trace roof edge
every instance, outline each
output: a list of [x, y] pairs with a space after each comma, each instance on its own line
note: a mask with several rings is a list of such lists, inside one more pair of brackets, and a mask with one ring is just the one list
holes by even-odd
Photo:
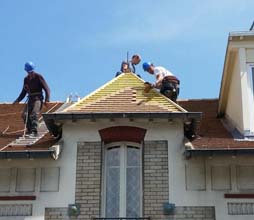
[[237, 36], [235, 37], [240, 36], [254, 36], [254, 31], [232, 31], [234, 32], [229, 32], [229, 37], [234, 37]]
[[116, 112], [98, 113], [66, 113], [60, 112], [62, 113], [43, 113], [43, 118], [44, 116], [45, 121], [52, 120], [68, 120], [87, 119], [91, 119], [102, 118], [100, 119], [106, 118], [104, 119], [111, 118], [166, 118], [170, 119], [174, 118], [189, 119], [200, 119], [202, 116], [202, 112], [155, 112], [157, 113], [138, 112], [132, 113], [134, 112], [126, 112], [122, 113]]
[[196, 98], [190, 99], [177, 99], [177, 103], [178, 101], [181, 102], [196, 101], [216, 101], [220, 98], [216, 97], [218, 98], [200, 98], [194, 99]]
[[254, 153], [254, 148], [234, 148], [214, 149], [197, 149], [193, 148], [195, 149], [185, 149], [184, 155], [186, 159], [189, 159], [196, 156], [206, 156], [210, 158], [211, 158], [214, 156], [232, 156], [232, 158], [234, 158], [241, 155], [253, 155]]
[[54, 150], [50, 150], [51, 149], [47, 150], [30, 150], [10, 151], [1, 151], [0, 154], [0, 160], [3, 159], [25, 159], [47, 158], [52, 158], [52, 154], [54, 153]]

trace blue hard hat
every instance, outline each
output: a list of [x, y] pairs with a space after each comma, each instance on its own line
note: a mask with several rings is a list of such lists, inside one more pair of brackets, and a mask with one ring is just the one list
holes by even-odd
[[143, 70], [146, 71], [147, 71], [152, 64], [151, 62], [144, 62], [143, 65]]
[[26, 62], [24, 68], [25, 71], [28, 72], [32, 72], [35, 68], [35, 67], [34, 63], [29, 61], [30, 62]]

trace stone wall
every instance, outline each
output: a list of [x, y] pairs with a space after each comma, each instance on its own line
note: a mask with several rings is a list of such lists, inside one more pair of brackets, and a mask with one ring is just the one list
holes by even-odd
[[143, 206], [144, 208], [143, 212], [145, 218], [149, 216], [153, 219], [166, 219], [166, 216], [163, 215], [163, 204], [169, 200], [168, 197], [169, 192], [168, 183], [168, 148], [167, 141], [146, 141], [144, 148], [144, 159], [143, 163], [144, 169], [143, 183], [144, 195], [144, 202]]
[[76, 182], [75, 203], [80, 204], [80, 214], [76, 217], [68, 218], [68, 208], [46, 208], [45, 213], [45, 220], [53, 220], [82, 219], [91, 219], [94, 217], [99, 217], [100, 213], [100, 200], [101, 178], [101, 146], [100, 142], [82, 142], [78, 144], [77, 159], [76, 178]]
[[215, 207], [176, 207], [172, 215], [165, 215], [163, 212], [163, 203], [164, 203], [169, 201], [169, 190], [168, 181], [169, 177], [168, 170], [168, 146], [167, 141], [146, 141], [144, 149], [144, 159], [143, 163], [144, 169], [144, 175], [143, 180], [144, 186], [144, 217], [151, 217], [151, 220], [178, 220], [182, 220], [186, 219], [191, 220], [215, 220]]
[[176, 207], [173, 215], [168, 215], [168, 220], [186, 220], [184, 219], [193, 220], [215, 220], [215, 208], [213, 207]]
[[101, 146], [100, 142], [83, 142], [78, 144], [77, 160], [76, 181], [76, 193], [75, 197], [76, 199], [76, 203], [80, 204], [81, 208], [81, 212], [77, 219], [90, 219], [93, 217], [99, 217], [100, 213], [100, 200], [101, 178]]
[[68, 216], [68, 208], [46, 208], [45, 211], [45, 220], [69, 220], [70, 218]]
[[[168, 170], [168, 145], [167, 141], [146, 141], [144, 145], [143, 166], [144, 167], [143, 174], [143, 216], [148, 217], [152, 220], [182, 220], [186, 219], [191, 220], [215, 220], [215, 211], [214, 207], [176, 207], [173, 214], [169, 215], [163, 215], [163, 204], [169, 201]], [[68, 217], [68, 208], [46, 208], [45, 213], [45, 220], [60, 220], [83, 219], [90, 219], [100, 216], [100, 205], [101, 175], [101, 146], [99, 142], [83, 142], [78, 144], [76, 179], [76, 192], [75, 196], [77, 204], [80, 204], [80, 215], [76, 217]]]

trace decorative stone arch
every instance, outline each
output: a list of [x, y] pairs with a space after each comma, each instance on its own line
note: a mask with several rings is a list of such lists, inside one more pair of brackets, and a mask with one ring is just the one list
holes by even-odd
[[145, 135], [146, 133], [146, 129], [137, 127], [129, 126], [113, 126], [115, 127], [110, 127], [99, 130], [99, 133], [103, 142], [106, 144], [114, 142], [126, 141], [138, 143], [142, 143], [144, 140]]

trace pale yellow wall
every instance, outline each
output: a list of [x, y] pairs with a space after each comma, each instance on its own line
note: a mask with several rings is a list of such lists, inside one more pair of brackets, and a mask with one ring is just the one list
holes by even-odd
[[246, 61], [249, 62], [254, 62], [254, 49], [246, 49]]
[[238, 55], [237, 55], [234, 63], [234, 67], [232, 68], [231, 75], [232, 73], [231, 83], [229, 89], [229, 91], [227, 103], [226, 110], [225, 112], [227, 117], [230, 119], [234, 126], [235, 126], [239, 129], [238, 130], [242, 132], [244, 130], [243, 123], [243, 115], [242, 104], [242, 100], [241, 95], [242, 97], [241, 88], [240, 69]]

